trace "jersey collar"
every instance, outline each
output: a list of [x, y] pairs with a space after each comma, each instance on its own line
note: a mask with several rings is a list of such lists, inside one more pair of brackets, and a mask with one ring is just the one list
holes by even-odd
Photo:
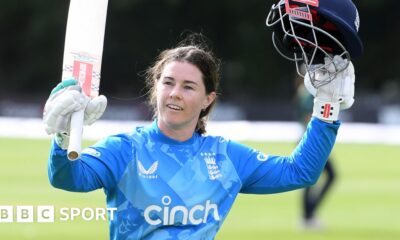
[[196, 132], [193, 133], [192, 137], [185, 141], [178, 141], [169, 137], [163, 133], [162, 132], [159, 128], [157, 124], [157, 119], [155, 119], [152, 123], [150, 127], [150, 131], [149, 132], [151, 137], [164, 143], [174, 145], [185, 145], [192, 144], [199, 136], [200, 135]]

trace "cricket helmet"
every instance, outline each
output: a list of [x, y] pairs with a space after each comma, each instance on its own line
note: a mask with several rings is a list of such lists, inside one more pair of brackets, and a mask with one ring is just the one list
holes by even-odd
[[[305, 69], [309, 74], [312, 80], [316, 70], [322, 70], [332, 63], [335, 65], [333, 61], [333, 56], [338, 55], [346, 59], [350, 62], [351, 58], [358, 57], [363, 53], [363, 43], [358, 35], [359, 23], [359, 15], [356, 7], [351, 0], [280, 0], [277, 4], [273, 4], [266, 20], [266, 26], [273, 28], [272, 40], [277, 51], [284, 57], [296, 63], [297, 72], [303, 77], [306, 73], [300, 69]], [[333, 79], [337, 73], [345, 69], [345, 67], [334, 66], [338, 70], [331, 73], [331, 76], [325, 81], [312, 81], [314, 87], [318, 87], [327, 83]], [[305, 68], [300, 67], [304, 64]]]

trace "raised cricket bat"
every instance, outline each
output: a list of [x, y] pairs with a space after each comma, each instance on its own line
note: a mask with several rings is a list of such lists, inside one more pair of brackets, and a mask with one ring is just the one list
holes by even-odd
[[[70, 0], [65, 40], [62, 75], [62, 81], [70, 79], [74, 79], [78, 81], [84, 94], [92, 98], [98, 96], [100, 80], [103, 46], [108, 0]], [[84, 110], [73, 113], [71, 118], [70, 139], [68, 150], [68, 159], [75, 160], [80, 157], [83, 128]]]

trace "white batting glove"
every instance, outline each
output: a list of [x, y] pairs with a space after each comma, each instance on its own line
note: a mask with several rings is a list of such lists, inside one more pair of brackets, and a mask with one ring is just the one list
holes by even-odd
[[[334, 56], [333, 61], [321, 69], [315, 72], [315, 79], [323, 81], [329, 77], [329, 75], [341, 68], [347, 68], [337, 73], [333, 80], [330, 82], [317, 88], [312, 85], [310, 77], [308, 73], [305, 75], [304, 82], [306, 89], [315, 97], [314, 99], [313, 116], [325, 121], [329, 121], [329, 122], [338, 120], [339, 111], [350, 108], [354, 102], [354, 91], [355, 77], [353, 64], [347, 60], [339, 56]], [[332, 61], [326, 58], [324, 62]]]
[[84, 125], [90, 125], [100, 118], [104, 112], [107, 104], [107, 100], [105, 96], [101, 95], [92, 99], [83, 94], [80, 86], [78, 85], [76, 80], [70, 79], [72, 80], [63, 81], [54, 88], [50, 95], [50, 96], [45, 105], [43, 116], [43, 120], [45, 125], [45, 131], [49, 134], [55, 134], [55, 138], [56, 142], [61, 148], [66, 149], [68, 148], [69, 140], [70, 122], [72, 113], [80, 110], [85, 109], [84, 118]]
[[84, 116], [84, 125], [91, 125], [100, 118], [103, 114], [106, 108], [107, 104], [107, 98], [103, 95], [99, 95], [89, 101], [85, 109]]

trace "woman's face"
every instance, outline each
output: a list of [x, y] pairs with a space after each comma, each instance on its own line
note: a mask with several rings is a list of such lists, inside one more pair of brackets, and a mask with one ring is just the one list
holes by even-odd
[[158, 119], [158, 123], [161, 130], [166, 128], [169, 130], [189, 130], [194, 131], [201, 111], [207, 108], [214, 100], [216, 95], [214, 91], [207, 95], [203, 81], [201, 71], [194, 65], [187, 62], [174, 61], [165, 65], [160, 78], [157, 83], [156, 88], [157, 103]]

